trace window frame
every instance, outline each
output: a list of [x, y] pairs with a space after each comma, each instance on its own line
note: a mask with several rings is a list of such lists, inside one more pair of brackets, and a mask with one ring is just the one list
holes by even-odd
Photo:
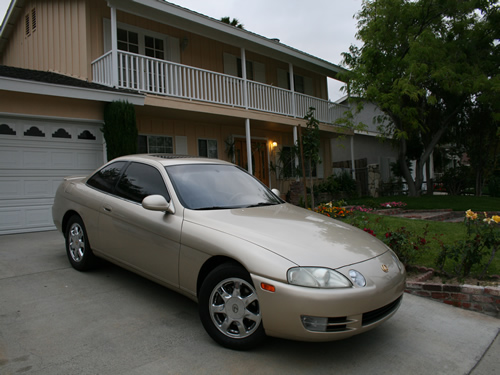
[[[198, 150], [198, 156], [203, 157], [205, 157], [213, 159], [218, 159], [219, 157], [218, 141], [217, 139], [205, 138], [198, 138], [197, 144]], [[215, 150], [216, 156], [209, 156], [210, 154], [209, 142], [215, 142]], [[201, 155], [200, 142], [206, 142], [206, 147], [207, 155]]]
[[[138, 153], [160, 153], [175, 154], [175, 146], [174, 137], [169, 135], [157, 134], [139, 134], [138, 137]], [[172, 152], [162, 151], [151, 151], [150, 148], [150, 138], [153, 137], [169, 138], [171, 142], [172, 146]], [[139, 141], [140, 137], [146, 137], [146, 151], [144, 152], [139, 149], [140, 142]]]

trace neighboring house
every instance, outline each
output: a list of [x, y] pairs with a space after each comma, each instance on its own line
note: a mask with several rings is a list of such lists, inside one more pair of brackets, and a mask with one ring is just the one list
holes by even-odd
[[[398, 151], [390, 140], [382, 137], [380, 132], [377, 128], [377, 123], [373, 120], [384, 114], [375, 104], [368, 102], [364, 102], [362, 110], [354, 114], [353, 122], [355, 126], [362, 124], [366, 126], [361, 130], [355, 130], [353, 135], [337, 138], [331, 140], [332, 154], [332, 160], [334, 173], [343, 170], [349, 170], [356, 178], [360, 186], [363, 195], [368, 195], [368, 165], [377, 165], [380, 175], [379, 188], [383, 188], [383, 183], [388, 184], [393, 177], [391, 171], [391, 164], [396, 162], [398, 157]], [[345, 106], [349, 105], [349, 98], [345, 97], [336, 102]], [[352, 104], [353, 107], [358, 104]]]
[[101, 130], [105, 103], [117, 100], [129, 101], [135, 106], [139, 137], [139, 152], [187, 154], [218, 158], [232, 161], [249, 170], [268, 186], [277, 187], [277, 182], [269, 167], [278, 150], [294, 144], [297, 137], [297, 125], [306, 126], [303, 117], [311, 106], [316, 108], [315, 117], [320, 121], [322, 163], [317, 166], [317, 178], [330, 176], [332, 159], [330, 140], [339, 135], [339, 128], [331, 124], [343, 113], [343, 107], [328, 101], [327, 77], [336, 79], [340, 67], [270, 39], [160, 0], [25, 0], [12, 1], [0, 30], [0, 234], [52, 229], [51, 207], [55, 190], [64, 176], [89, 174], [107, 159]]

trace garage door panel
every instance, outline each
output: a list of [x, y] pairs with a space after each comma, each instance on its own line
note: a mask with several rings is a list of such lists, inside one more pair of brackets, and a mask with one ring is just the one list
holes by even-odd
[[11, 131], [0, 134], [0, 234], [17, 233], [54, 229], [52, 218], [51, 209], [55, 192], [65, 176], [86, 176], [103, 164], [103, 142], [100, 123], [86, 121], [58, 119], [48, 120], [18, 116], [5, 117], [0, 116], [0, 123], [8, 125]]
[[28, 206], [30, 207], [23, 206], [4, 209], [0, 209], [0, 234], [19, 233], [28, 231], [45, 230], [49, 230], [54, 228], [52, 220], [51, 208], [52, 204], [47, 204], [40, 206]]
[[13, 148], [5, 148], [5, 146], [0, 145], [0, 168], [21, 168], [22, 164], [22, 152]]

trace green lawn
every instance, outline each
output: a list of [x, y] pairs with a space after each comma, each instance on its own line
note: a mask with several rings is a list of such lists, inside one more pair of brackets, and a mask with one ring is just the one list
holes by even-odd
[[[387, 232], [394, 231], [404, 226], [410, 232], [426, 239], [427, 243], [424, 247], [419, 244], [416, 258], [414, 263], [421, 266], [430, 267], [436, 269], [436, 259], [441, 250], [441, 243], [452, 245], [455, 241], [467, 238], [467, 230], [464, 223], [450, 223], [430, 221], [399, 218], [382, 215], [369, 214], [358, 212], [354, 215], [344, 220], [355, 224], [362, 229], [366, 228], [373, 230], [379, 239], [383, 240]], [[489, 267], [487, 275], [500, 275], [500, 257], [498, 253]], [[482, 268], [475, 268], [473, 273], [478, 274]], [[444, 271], [452, 271], [451, 267], [447, 266]], [[498, 225], [500, 231], [500, 224], [491, 224]], [[460, 205], [460, 210], [464, 209]]]
[[489, 211], [500, 211], [500, 198], [468, 196], [461, 196], [439, 195], [429, 196], [425, 195], [420, 197], [410, 197], [402, 195], [404, 196], [399, 196], [375, 198], [355, 198], [347, 200], [349, 205], [359, 205], [374, 206], [382, 203], [395, 201], [398, 202], [403, 202], [407, 204], [407, 209], [451, 209], [454, 211], [464, 211], [471, 209], [478, 212]]

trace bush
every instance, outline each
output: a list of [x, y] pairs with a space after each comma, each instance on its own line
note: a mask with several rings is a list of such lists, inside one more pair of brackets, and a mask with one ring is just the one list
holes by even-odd
[[489, 218], [486, 212], [482, 221], [480, 219], [478, 214], [470, 210], [466, 212], [465, 223], [467, 227], [467, 238], [462, 240], [458, 240], [451, 244], [441, 244], [441, 251], [436, 261], [436, 263], [442, 272], [447, 261], [452, 264], [453, 272], [452, 276], [461, 277], [463, 278], [471, 275], [474, 270], [481, 271], [478, 275], [479, 279], [483, 278], [486, 274], [490, 264], [493, 260], [500, 245], [500, 216], [495, 215]]
[[351, 198], [356, 196], [356, 181], [351, 177], [350, 173], [346, 171], [342, 171], [341, 173], [335, 174], [330, 176], [322, 182], [315, 187], [315, 192], [322, 193], [327, 193], [334, 197], [341, 198], [342, 192], [345, 197]]
[[470, 167], [461, 166], [455, 168], [449, 169], [444, 173], [439, 182], [448, 194], [453, 195], [460, 195], [465, 193], [469, 189], [474, 187], [474, 185], [471, 181]]
[[136, 119], [134, 106], [130, 103], [122, 101], [115, 101], [110, 103], [106, 104], [104, 111], [104, 124], [102, 129], [107, 149], [107, 159], [111, 160], [117, 157], [125, 155], [134, 154], [137, 152], [137, 144], [138, 132], [136, 124]]

